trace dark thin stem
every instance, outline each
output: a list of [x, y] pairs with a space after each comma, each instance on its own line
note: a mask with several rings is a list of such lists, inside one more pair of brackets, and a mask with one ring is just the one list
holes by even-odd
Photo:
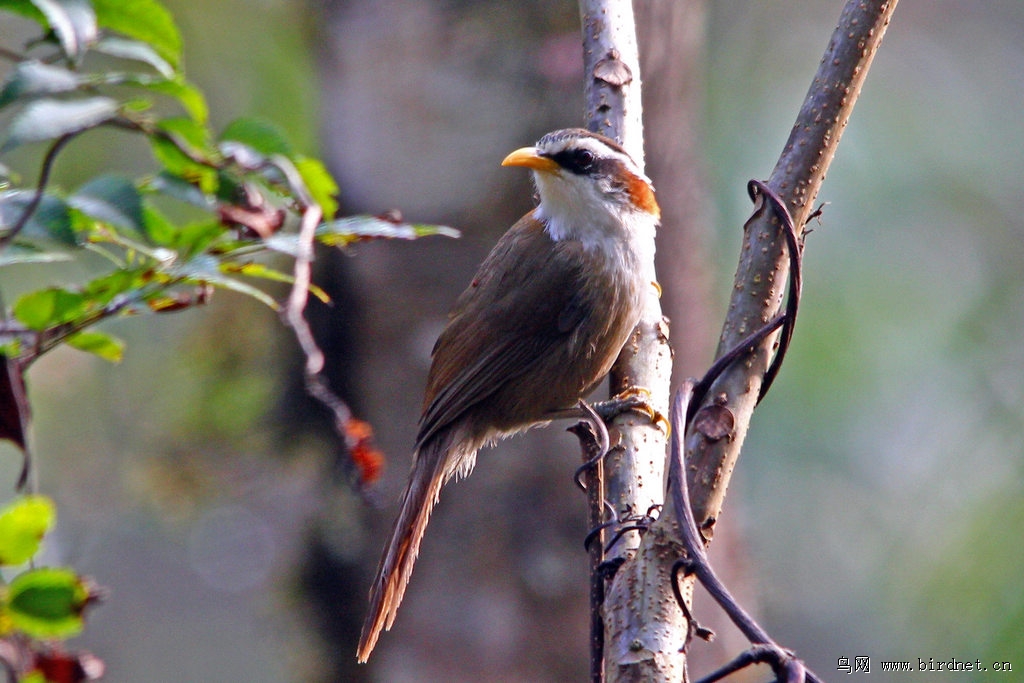
[[707, 393], [715, 382], [732, 364], [755, 348], [777, 329], [782, 328], [776, 352], [771, 363], [765, 372], [759, 395], [758, 402], [763, 399], [781, 367], [792, 338], [802, 293], [802, 245], [794, 227], [793, 220], [785, 204], [777, 194], [760, 181], [752, 180], [748, 184], [748, 191], [753, 201], [761, 203], [751, 220], [756, 218], [770, 205], [781, 225], [782, 232], [786, 240], [790, 269], [789, 288], [785, 311], [734, 345], [731, 349], [719, 356], [701, 379], [693, 387], [686, 418], [688, 424], [699, 407], [704, 403]]
[[590, 683], [602, 683], [604, 679], [604, 625], [602, 609], [605, 598], [605, 579], [601, 568], [605, 560], [604, 535], [605, 529], [616, 521], [604, 522], [605, 503], [604, 496], [604, 459], [610, 448], [610, 438], [605, 424], [593, 407], [581, 400], [578, 405], [586, 420], [569, 429], [579, 438], [583, 452], [584, 464], [573, 477], [578, 484], [581, 472], [585, 474], [584, 488], [588, 496], [588, 526], [592, 529], [585, 541], [589, 557], [590, 597], [591, 626], [590, 631]]
[[34, 462], [31, 449], [27, 435], [29, 427], [28, 423], [30, 418], [30, 405], [26, 394], [23, 373], [23, 367], [18, 360], [6, 357], [0, 356], [0, 362], [3, 372], [7, 373], [6, 381], [12, 405], [8, 410], [13, 409], [19, 422], [18, 427], [19, 446], [22, 453], [22, 465], [15, 486], [16, 492], [24, 493], [29, 489], [30, 483], [34, 489], [35, 482], [31, 476]]
[[0, 58], [13, 62], [21, 62], [26, 61], [28, 57], [20, 53], [5, 47], [0, 46]]
[[[743, 634], [753, 645], [765, 645], [781, 653], [785, 652], [737, 601], [718, 577], [711, 566], [692, 511], [683, 462], [684, 442], [686, 427], [685, 420], [692, 393], [692, 385], [689, 380], [674, 394], [671, 411], [672, 436], [670, 440], [669, 485], [672, 504], [677, 517], [686, 554], [686, 571], [695, 576]], [[817, 677], [810, 671], [806, 671], [807, 681], [818, 681]]]
[[779, 661], [780, 652], [772, 647], [763, 645], [754, 645], [727, 664], [704, 677], [699, 679], [694, 683], [715, 683], [734, 673], [754, 664], [771, 664], [775, 668], [784, 664]]
[[21, 216], [8, 232], [0, 236], [0, 251], [9, 245], [25, 227], [32, 216], [38, 208], [44, 196], [57, 155], [71, 139], [75, 137], [78, 133], [67, 134], [57, 139], [50, 147], [46, 153], [41, 166], [39, 179], [32, 197]]
[[669, 474], [670, 492], [677, 516], [681, 518], [682, 539], [689, 558], [688, 571], [697, 577], [716, 601], [720, 604], [743, 634], [753, 643], [774, 643], [770, 637], [732, 597], [711, 569], [692, 511], [684, 473], [683, 456], [684, 422], [687, 404], [690, 399], [690, 389], [687, 384], [674, 395], [671, 411], [673, 430], [670, 446]]
[[649, 528], [649, 524], [643, 523], [645, 524], [633, 524], [619, 527], [614, 535], [606, 545], [604, 551], [606, 554], [610, 552], [617, 542], [627, 533], [631, 531], [645, 531]]
[[748, 184], [748, 192], [752, 201], [760, 201], [765, 205], [770, 205], [776, 218], [781, 224], [782, 232], [786, 240], [790, 266], [789, 289], [784, 316], [784, 324], [778, 343], [778, 347], [771, 364], [765, 372], [758, 399], [758, 403], [762, 400], [770, 388], [781, 367], [792, 338], [802, 293], [803, 276], [802, 271], [802, 245], [796, 231], [793, 219], [784, 201], [770, 188], [765, 183], [752, 179]]
[[217, 161], [198, 152], [178, 135], [158, 127], [149, 121], [136, 119], [120, 116], [111, 119], [101, 124], [130, 131], [141, 133], [147, 136], [157, 138], [170, 143], [187, 158], [195, 163], [215, 169], [221, 168]]
[[692, 419], [696, 411], [703, 403], [708, 391], [721, 374], [740, 358], [749, 353], [750, 349], [759, 344], [769, 335], [784, 325], [786, 318], [785, 314], [779, 314], [769, 322], [740, 341], [727, 352], [718, 357], [702, 378], [692, 388], [692, 400], [688, 402], [687, 425]]

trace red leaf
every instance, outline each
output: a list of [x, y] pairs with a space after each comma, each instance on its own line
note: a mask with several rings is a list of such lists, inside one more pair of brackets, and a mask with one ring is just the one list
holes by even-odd
[[16, 362], [4, 356], [0, 356], [3, 360], [0, 369], [0, 438], [7, 439], [13, 442], [24, 451], [26, 447], [25, 433], [29, 417], [29, 408], [25, 393], [24, 383], [21, 369]]
[[36, 653], [34, 670], [42, 674], [48, 682], [57, 683], [82, 683], [86, 681], [97, 680], [104, 674], [105, 666], [103, 661], [88, 652], [65, 652], [54, 650]]
[[372, 485], [378, 481], [385, 467], [385, 457], [373, 444], [373, 429], [369, 423], [355, 418], [350, 418], [344, 425], [346, 439], [350, 445], [350, 454], [353, 462], [358, 472], [360, 484], [364, 486]]
[[26, 395], [22, 368], [17, 362], [0, 354], [0, 439], [8, 439], [17, 445], [23, 452], [23, 465], [17, 486], [20, 490], [27, 482], [30, 466], [30, 462], [26, 439], [27, 426], [30, 418], [30, 408]]

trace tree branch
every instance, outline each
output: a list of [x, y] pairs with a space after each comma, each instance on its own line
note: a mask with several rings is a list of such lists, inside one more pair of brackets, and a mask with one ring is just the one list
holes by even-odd
[[[781, 156], [766, 184], [788, 207], [800, 236], [895, 6], [897, 0], [850, 0], [846, 3]], [[701, 408], [717, 403], [725, 406], [733, 413], [735, 427], [729, 437], [713, 439], [691, 427], [686, 440], [687, 472], [695, 517], [705, 541], [709, 541], [722, 506], [729, 480], [743, 443], [778, 336], [773, 335], [755, 347], [744, 363], [734, 363], [711, 388]], [[747, 223], [727, 318], [724, 324], [717, 355], [721, 355], [778, 314], [789, 269], [784, 239], [773, 212], [758, 209]]]
[[639, 57], [633, 8], [630, 0], [580, 0], [585, 82], [584, 91], [586, 128], [619, 141], [642, 170], [644, 166], [644, 150]]
[[[703, 544], [709, 542], [754, 408], [760, 396], [779, 335], [769, 327], [777, 322], [789, 271], [789, 256], [803, 247], [791, 236], [789, 245], [768, 193], [777, 196], [790, 211], [799, 237], [896, 2], [848, 0], [788, 142], [763, 192], [752, 195], [758, 205], [747, 225], [732, 298], [716, 355], [722, 357], [739, 344], [751, 345], [752, 350], [720, 369], [722, 374], [711, 386], [685, 436], [688, 487], [697, 528]], [[675, 584], [676, 558], [688, 556], [680, 540], [679, 519], [672, 508], [647, 531], [634, 559], [619, 570], [606, 599], [606, 672], [611, 680], [680, 681], [686, 673], [684, 649], [689, 635], [687, 620], [693, 581]], [[629, 372], [613, 378], [612, 392], [620, 388], [615, 382], [627, 377], [632, 385], [654, 386], [634, 377], [649, 377], [652, 370], [629, 366]], [[802, 665], [786, 655], [774, 665], [800, 680], [805, 676]], [[720, 414], [724, 420], [701, 421], [701, 410]], [[750, 632], [758, 642], [771, 642], [759, 627]], [[681, 599], [668, 606], [664, 598], [678, 594]], [[637, 347], [642, 348], [645, 337], [642, 322]], [[624, 442], [628, 444], [631, 430], [623, 430]], [[610, 465], [610, 477], [620, 476]], [[585, 36], [592, 25], [584, 23]], [[708, 426], [728, 426], [724, 431]]]
[[60, 137], [54, 141], [47, 151], [42, 162], [38, 182], [31, 198], [20, 217], [7, 232], [0, 236], [0, 250], [2, 250], [15, 240], [18, 235], [25, 227], [39, 206], [44, 196], [57, 155], [78, 133], [70, 133]]
[[[584, 90], [586, 127], [620, 141], [642, 170], [644, 163], [640, 68], [632, 0], [580, 0], [585, 82]], [[657, 658], [646, 646], [667, 641], [659, 637], [637, 639], [630, 615], [637, 613], [635, 598], [640, 587], [658, 585], [654, 579], [627, 570], [633, 566], [642, 571], [651, 564], [631, 562], [641, 542], [638, 530], [618, 535], [608, 550], [606, 564], [626, 562], [609, 587], [604, 609], [604, 674], [612, 681], [646, 676], [642, 668], [652, 664], [674, 679], [680, 679], [684, 657], [675, 646], [666, 650], [657, 645]], [[650, 420], [627, 412], [611, 421], [618, 440], [608, 456], [605, 471], [606, 498], [619, 519], [637, 518], [660, 506], [667, 435]], [[652, 262], [646, 265], [651, 283], [641, 320], [608, 377], [612, 396], [636, 386], [648, 390], [650, 407], [662, 415], [667, 413], [671, 373], [671, 351], [668, 345], [668, 327], [662, 313], [653, 260], [655, 234], [650, 234]], [[676, 628], [686, 628], [683, 614], [668, 591], [669, 599], [659, 602], [665, 609], [647, 620], [669, 637]], [[664, 581], [659, 589], [671, 590]], [[666, 566], [662, 578], [669, 577]]]

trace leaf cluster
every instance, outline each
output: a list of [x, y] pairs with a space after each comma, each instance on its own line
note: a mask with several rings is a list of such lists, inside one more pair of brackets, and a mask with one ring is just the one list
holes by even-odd
[[[17, 61], [0, 89], [0, 114], [14, 111], [0, 141], [0, 267], [76, 260], [85, 252], [98, 255], [107, 265], [94, 279], [73, 287], [54, 286], [24, 294], [14, 303], [0, 332], [0, 351], [26, 364], [62, 342], [113, 361], [121, 357], [124, 345], [104, 332], [86, 329], [111, 317], [176, 311], [205, 303], [215, 288], [246, 294], [276, 309], [277, 303], [258, 281], [292, 282], [292, 275], [272, 266], [267, 254], [299, 255], [298, 219], [307, 208], [316, 204], [324, 216], [333, 217], [338, 210], [336, 183], [321, 160], [298, 153], [275, 125], [253, 118], [238, 119], [217, 133], [210, 128], [206, 100], [181, 69], [181, 39], [171, 16], [157, 0], [52, 2], [40, 0], [1, 0], [0, 9], [38, 21], [43, 32], [19, 51], [7, 49], [2, 54]], [[156, 166], [150, 174], [133, 179], [114, 171], [93, 177], [76, 188], [50, 188], [49, 171], [70, 140], [103, 126], [145, 138]], [[449, 229], [364, 216], [323, 222], [315, 230], [318, 242], [336, 246], [367, 238], [412, 238], [427, 234], [453, 234]], [[19, 186], [17, 175], [2, 165], [3, 155], [24, 145], [47, 145], [36, 186]]]
[[[59, 642], [82, 633], [87, 608], [101, 599], [101, 590], [69, 568], [29, 566], [17, 572], [36, 556], [45, 535], [53, 529], [56, 519], [56, 507], [48, 497], [37, 495], [25, 495], [16, 499], [0, 510], [0, 570], [4, 571], [0, 585], [0, 636], [7, 645], [3, 663], [9, 674], [21, 680], [42, 683], [47, 681], [82, 680], [102, 673], [102, 663], [89, 655], [67, 652], [55, 645]], [[61, 677], [60, 671], [81, 673], [79, 677], [70, 679]]]

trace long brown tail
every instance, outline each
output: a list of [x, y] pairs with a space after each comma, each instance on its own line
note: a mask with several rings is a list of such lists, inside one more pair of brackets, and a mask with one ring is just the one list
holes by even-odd
[[450, 472], [451, 464], [448, 452], [451, 446], [451, 434], [444, 433], [437, 435], [419, 449], [416, 455], [411, 475], [402, 499], [401, 509], [394, 525], [390, 539], [384, 550], [370, 594], [370, 608], [364, 623], [357, 653], [358, 662], [367, 662], [382, 630], [391, 628], [411, 575], [431, 510], [438, 499], [440, 490]]

